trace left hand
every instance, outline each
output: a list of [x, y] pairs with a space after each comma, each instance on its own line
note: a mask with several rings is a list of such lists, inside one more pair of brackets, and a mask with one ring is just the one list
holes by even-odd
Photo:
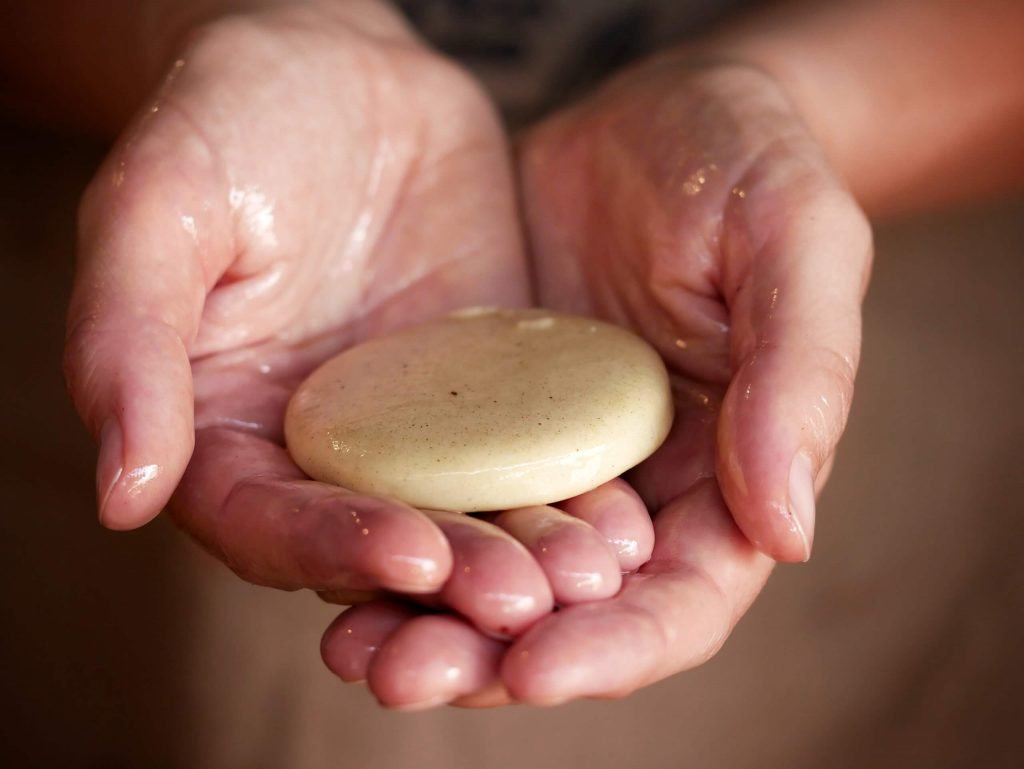
[[[383, 600], [348, 610], [328, 629], [322, 645], [326, 663], [349, 681], [365, 677], [383, 703], [398, 707], [438, 704], [493, 705], [513, 700], [544, 705], [582, 697], [616, 697], [703, 662], [716, 652], [764, 585], [775, 561], [807, 560], [814, 534], [814, 495], [824, 482], [847, 416], [860, 346], [860, 306], [871, 264], [871, 234], [866, 221], [774, 79], [743, 65], [695, 65], [669, 54], [625, 73], [589, 100], [550, 119], [525, 137], [520, 158], [521, 191], [541, 305], [608, 319], [633, 329], [658, 349], [670, 367], [676, 394], [676, 422], [663, 448], [628, 476], [654, 515], [654, 556], [611, 599], [572, 606], [547, 616], [509, 646], [484, 636], [454, 616], [430, 615]], [[403, 696], [400, 681], [417, 680], [415, 702]]]

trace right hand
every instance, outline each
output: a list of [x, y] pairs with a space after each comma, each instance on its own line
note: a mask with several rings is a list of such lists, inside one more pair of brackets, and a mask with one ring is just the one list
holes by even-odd
[[[531, 300], [506, 139], [491, 105], [470, 78], [419, 43], [396, 14], [374, 0], [307, 0], [213, 22], [193, 34], [155, 97], [121, 138], [85, 194], [81, 209], [79, 262], [69, 316], [66, 366], [70, 389], [80, 414], [101, 443], [96, 483], [102, 523], [117, 530], [143, 525], [167, 504], [179, 525], [238, 574], [251, 582], [286, 589], [313, 588], [330, 600], [351, 601], [351, 591], [392, 590], [450, 608], [490, 635], [515, 635], [562, 602], [607, 596], [619, 588], [619, 562], [607, 539], [617, 540], [622, 561], [639, 565], [650, 552], [653, 528], [638, 498], [603, 513], [601, 490], [584, 497], [575, 519], [550, 508], [489, 523], [453, 514], [427, 514], [402, 504], [311, 481], [293, 464], [282, 443], [284, 407], [298, 382], [324, 359], [361, 340], [466, 305], [524, 305]], [[607, 576], [573, 593], [572, 575], [582, 570]], [[540, 558], [537, 532], [553, 527], [560, 533]]]
[[[282, 445], [283, 409], [296, 382], [323, 359], [359, 339], [468, 302], [523, 302], [526, 286], [508, 184], [492, 183], [508, 176], [501, 134], [486, 102], [459, 73], [417, 45], [400, 21], [375, 3], [304, 3], [215, 21], [193, 32], [155, 96], [123, 134], [85, 193], [80, 212], [79, 264], [70, 309], [65, 365], [77, 409], [101, 443], [96, 482], [101, 522], [113, 529], [131, 529], [152, 519], [171, 499], [174, 517], [195, 538], [249, 581], [285, 588], [387, 587], [418, 592], [436, 589], [450, 571], [451, 551], [435, 525], [418, 511], [311, 482], [292, 464]], [[373, 536], [351, 538], [354, 515]], [[494, 215], [473, 217], [478, 204]]]

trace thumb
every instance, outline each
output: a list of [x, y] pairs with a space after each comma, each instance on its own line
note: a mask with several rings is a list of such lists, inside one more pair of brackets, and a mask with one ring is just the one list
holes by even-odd
[[206, 294], [227, 265], [216, 263], [230, 252], [213, 220], [218, 210], [208, 202], [215, 177], [211, 156], [181, 123], [161, 115], [161, 120], [146, 119], [112, 153], [86, 191], [79, 212], [78, 262], [69, 311], [64, 361], [67, 383], [77, 410], [100, 444], [96, 483], [100, 521], [111, 529], [135, 528], [156, 516], [168, 501], [187, 464], [193, 448], [193, 401], [189, 347], [196, 334]]
[[[738, 282], [728, 288], [733, 319], [732, 354], [735, 374], [725, 397], [718, 433], [717, 467], [721, 490], [740, 528], [755, 546], [778, 561], [803, 561], [810, 557], [815, 525], [815, 495], [819, 472], [830, 460], [846, 424], [859, 357], [861, 334], [861, 303], [872, 259], [870, 227], [849, 195], [835, 187], [818, 185], [796, 205], [785, 212], [757, 210], [755, 201], [748, 211], [749, 232], [770, 232], [763, 242], [745, 243], [748, 264], [739, 270]], [[755, 226], [768, 215], [776, 228]]]

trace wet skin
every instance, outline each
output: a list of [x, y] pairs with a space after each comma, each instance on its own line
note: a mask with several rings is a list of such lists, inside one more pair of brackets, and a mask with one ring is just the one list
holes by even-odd
[[[103, 523], [117, 529], [141, 525], [168, 503], [177, 522], [245, 579], [283, 589], [311, 588], [337, 598], [349, 590], [390, 591], [403, 601], [378, 600], [347, 611], [328, 629], [321, 648], [329, 667], [346, 680], [366, 679], [381, 702], [396, 707], [558, 702], [582, 696], [618, 696], [710, 657], [767, 580], [774, 559], [804, 560], [813, 538], [813, 486], [821, 483], [846, 416], [859, 345], [859, 306], [869, 263], [870, 236], [861, 216], [773, 82], [743, 67], [695, 67], [675, 58], [654, 62], [531, 132], [520, 145], [517, 188], [505, 136], [486, 99], [465, 75], [424, 49], [387, 15], [351, 17], [311, 5], [217, 23], [189, 41], [157, 96], [118, 143], [82, 202], [79, 270], [69, 318], [68, 374], [79, 411], [103, 441], [96, 480]], [[282, 415], [290, 392], [313, 367], [343, 347], [461, 306], [531, 304], [602, 317], [629, 326], [659, 348], [674, 377], [677, 423], [663, 449], [631, 474], [557, 507], [532, 508], [478, 520], [426, 512], [307, 480], [282, 446]]]

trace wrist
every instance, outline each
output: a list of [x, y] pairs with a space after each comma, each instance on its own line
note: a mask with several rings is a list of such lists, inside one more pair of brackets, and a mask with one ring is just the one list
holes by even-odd
[[982, 0], [970, 5], [953, 0], [862, 0], [823, 5], [797, 2], [752, 17], [702, 42], [697, 50], [759, 68], [777, 81], [832, 163], [868, 213], [885, 215], [908, 212], [998, 193], [1024, 183], [1024, 155], [1019, 148], [1019, 133], [1024, 121], [1024, 93], [1007, 73], [1022, 71], [1024, 56], [1017, 31], [1024, 22], [1024, 6], [1013, 0]]
[[318, 17], [317, 28], [322, 29], [324, 25], [341, 24], [352, 30], [386, 41], [417, 41], [416, 36], [402, 15], [389, 0], [191, 0], [183, 3], [178, 0], [153, 0], [140, 11], [140, 38], [143, 42], [138, 63], [153, 84], [160, 79], [192, 38], [203, 34], [205, 30], [236, 20], [248, 19], [271, 25], [277, 20], [307, 18], [312, 14]]
[[762, 33], [754, 35], [739, 34], [707, 41], [692, 49], [689, 55], [708, 61], [757, 70], [777, 85], [797, 116], [820, 146], [834, 171], [850, 188], [863, 206], [871, 209], [883, 194], [878, 188], [880, 183], [887, 183], [897, 169], [887, 152], [890, 148], [878, 143], [874, 130], [881, 108], [876, 102], [878, 95], [868, 92], [857, 72], [846, 67], [811, 41], [806, 45], [795, 44], [781, 29], [778, 35]]

